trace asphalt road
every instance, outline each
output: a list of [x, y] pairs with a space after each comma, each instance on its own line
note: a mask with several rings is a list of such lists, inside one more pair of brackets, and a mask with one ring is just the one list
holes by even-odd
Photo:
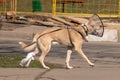
[[[0, 80], [74, 80], [72, 79], [77, 80], [119, 80], [120, 69], [120, 52], [120, 45], [119, 43], [105, 42], [88, 42], [83, 44], [83, 50], [90, 60], [95, 63], [95, 67], [92, 68], [73, 50], [73, 52], [70, 63], [74, 68], [71, 70], [66, 69], [65, 67], [61, 68], [55, 68], [48, 70], [43, 69], [39, 68], [0, 68]], [[52, 48], [49, 54], [47, 55], [46, 60], [47, 61], [51, 63], [55, 63], [65, 65], [66, 50], [66, 46], [60, 45], [52, 45]], [[20, 40], [11, 41], [13, 40], [5, 41], [7, 40], [1, 40], [0, 43], [0, 54], [14, 53], [19, 54], [23, 54], [27, 55], [18, 47], [20, 46], [16, 43]]]
[[[94, 62], [97, 63], [102, 63], [119, 64], [120, 62], [120, 43], [106, 42], [86, 42], [82, 44], [84, 45], [83, 46], [82, 48], [84, 52], [89, 58], [90, 59]], [[21, 54], [26, 54], [24, 55], [28, 54], [22, 50], [18, 44], [18, 42], [21, 40], [1, 40], [0, 43], [0, 54], [14, 54], [12, 53]], [[47, 60], [47, 56], [49, 58], [53, 57], [51, 58], [56, 58], [56, 57], [61, 59], [61, 58], [65, 60], [66, 55], [67, 47], [63, 45], [52, 45], [52, 47], [50, 51], [46, 57]], [[73, 53], [72, 54], [71, 59], [78, 59], [83, 60], [81, 56], [73, 49]], [[28, 40], [24, 42], [30, 43], [31, 40]], [[39, 54], [40, 56], [40, 53]]]

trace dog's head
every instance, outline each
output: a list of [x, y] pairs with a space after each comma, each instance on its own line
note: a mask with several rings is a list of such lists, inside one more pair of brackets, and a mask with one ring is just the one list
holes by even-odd
[[102, 37], [104, 32], [104, 27], [102, 22], [98, 15], [93, 15], [93, 16], [89, 18], [89, 21], [85, 24], [87, 25], [89, 30], [88, 33], [96, 36]]

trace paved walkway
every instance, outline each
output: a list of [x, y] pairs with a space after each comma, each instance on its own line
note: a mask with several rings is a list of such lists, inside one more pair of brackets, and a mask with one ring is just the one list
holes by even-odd
[[118, 68], [93, 68], [87, 67], [89, 68], [84, 67], [86, 68], [75, 68], [70, 70], [64, 69], [54, 69], [48, 70], [37, 68], [0, 68], [0, 80], [119, 80], [120, 69]]

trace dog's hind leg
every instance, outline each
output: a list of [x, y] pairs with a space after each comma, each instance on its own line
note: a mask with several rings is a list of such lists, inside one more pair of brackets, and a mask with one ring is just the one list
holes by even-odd
[[45, 69], [51, 69], [49, 67], [45, 65], [44, 60], [45, 57], [50, 50], [51, 46], [51, 42], [46, 42], [48, 41], [44, 42], [42, 43], [44, 44], [40, 43], [40, 46], [42, 53], [39, 59], [40, 62]]
[[87, 61], [89, 65], [93, 67], [94, 66], [94, 62], [93, 64], [84, 53], [79, 45], [77, 45], [76, 47], [75, 45], [75, 50]]
[[72, 65], [71, 67], [69, 63], [72, 51], [72, 48], [74, 47], [68, 46], [66, 59], [66, 64], [68, 69], [72, 69], [73, 68]]
[[34, 60], [34, 56], [38, 53], [39, 53], [38, 49], [37, 48], [32, 52], [28, 53], [26, 57], [21, 60], [20, 65], [20, 66], [24, 67], [28, 67], [32, 59], [33, 60]]
[[39, 59], [40, 63], [42, 64], [43, 68], [47, 69], [51, 69], [49, 67], [45, 65], [44, 60], [45, 57], [47, 53], [43, 51]]

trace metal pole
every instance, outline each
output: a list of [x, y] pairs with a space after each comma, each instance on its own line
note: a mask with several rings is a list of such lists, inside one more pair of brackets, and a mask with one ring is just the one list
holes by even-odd
[[52, 2], [53, 6], [52, 11], [53, 15], [56, 15], [56, 0], [53, 0], [53, 4]]
[[118, 11], [118, 15], [120, 18], [120, 0], [119, 1], [119, 6]]
[[15, 14], [17, 11], [17, 0], [15, 0]]
[[11, 3], [11, 5], [10, 5], [11, 7], [11, 13], [13, 10], [13, 0], [11, 0], [10, 4]]
[[65, 4], [63, 2], [62, 7], [62, 12], [65, 12]]
[[13, 7], [14, 5], [13, 10], [12, 17], [13, 15], [13, 20], [15, 20], [16, 14], [16, 4], [17, 6], [16, 1], [18, 0], [13, 0]]
[[4, 0], [4, 14], [5, 16], [7, 11], [6, 6], [6, 2], [7, 4], [6, 0]]
[[75, 3], [73, 1], [72, 6], [72, 13], [76, 12], [75, 11]]

